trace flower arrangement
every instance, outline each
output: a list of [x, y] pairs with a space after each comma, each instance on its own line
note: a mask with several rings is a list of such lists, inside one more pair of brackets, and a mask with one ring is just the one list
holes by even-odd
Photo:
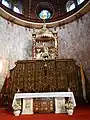
[[73, 109], [74, 108], [73, 103], [69, 100], [67, 100], [65, 104], [65, 108], [68, 109]]
[[21, 110], [21, 101], [20, 100], [16, 100], [13, 106], [14, 111]]

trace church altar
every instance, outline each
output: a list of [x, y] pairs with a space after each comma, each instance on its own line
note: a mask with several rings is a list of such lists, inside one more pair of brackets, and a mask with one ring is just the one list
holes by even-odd
[[[46, 112], [47, 114], [47, 110], [48, 106], [52, 108], [52, 106], [55, 107], [54, 111], [52, 112], [57, 113], [66, 113], [65, 108], [65, 98], [69, 97], [68, 98], [72, 101], [74, 108], [76, 105], [76, 103], [74, 97], [73, 92], [47, 92], [43, 93], [15, 93], [15, 94], [12, 105], [13, 109], [15, 110], [15, 109], [14, 107], [18, 99], [19, 101], [20, 99], [20, 104], [17, 104], [21, 107], [22, 106], [21, 111], [22, 111], [21, 114], [34, 114], [34, 110], [35, 112], [34, 107], [34, 99], [39, 99], [39, 100], [43, 98], [45, 99], [43, 100], [45, 101], [41, 102], [41, 107], [39, 106], [41, 108], [42, 110], [42, 114], [43, 113], [44, 113]], [[56, 106], [53, 106], [52, 101], [53, 100], [49, 98], [54, 98], [54, 105]], [[35, 108], [36, 107], [35, 109], [38, 111], [39, 108], [38, 108], [36, 104]], [[47, 102], [47, 98], [51, 104], [49, 105]], [[22, 105], [21, 104], [21, 99], [23, 99]], [[45, 110], [46, 109], [42, 109], [43, 108], [43, 107], [47, 109]], [[51, 112], [50, 110], [48, 113]], [[40, 100], [39, 103], [40, 105]], [[43, 111], [44, 110], [44, 112]]]
[[[76, 106], [75, 100], [81, 101], [83, 100], [82, 82], [81, 79], [80, 68], [76, 65], [76, 61], [73, 59], [59, 59], [58, 52], [58, 40], [57, 33], [47, 29], [45, 24], [44, 24], [42, 29], [37, 33], [33, 33], [32, 36], [32, 43], [33, 41], [32, 50], [32, 59], [28, 60], [19, 60], [15, 62], [15, 66], [14, 68], [10, 70], [10, 76], [8, 82], [8, 88], [5, 86], [3, 89], [3, 96], [7, 96], [7, 98], [8, 108], [12, 110], [12, 106], [14, 111], [18, 109], [20, 109], [22, 115], [23, 114], [44, 113], [65, 113], [65, 101], [67, 97], [71, 98], [72, 101], [74, 106]], [[69, 87], [71, 92], [67, 92]], [[18, 92], [18, 89], [20, 93], [16, 93]], [[5, 100], [6, 101], [5, 97], [3, 97]], [[75, 99], [74, 98], [75, 95]]]

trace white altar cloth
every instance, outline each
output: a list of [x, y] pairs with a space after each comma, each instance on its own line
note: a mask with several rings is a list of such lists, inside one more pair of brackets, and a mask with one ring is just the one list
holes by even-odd
[[14, 101], [15, 103], [16, 99], [25, 98], [39, 98], [52, 97], [57, 98], [60, 97], [58, 98], [63, 97], [67, 97], [71, 98], [71, 99], [75, 108], [76, 104], [75, 99], [73, 93], [74, 92], [45, 92], [43, 93], [15, 93], [14, 100], [13, 98], [12, 108], [14, 104]]

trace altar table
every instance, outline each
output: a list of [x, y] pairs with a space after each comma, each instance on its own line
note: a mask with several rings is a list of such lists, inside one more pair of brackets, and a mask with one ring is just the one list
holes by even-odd
[[[15, 93], [15, 94], [12, 105], [13, 109], [14, 109], [14, 105], [16, 104], [16, 101], [20, 99], [21, 101], [21, 97], [23, 99], [22, 112], [21, 114], [33, 114], [34, 113], [33, 110], [33, 100], [36, 98], [45, 98], [43, 99], [47, 98], [45, 99], [50, 98], [54, 98], [55, 102], [55, 113], [65, 113], [65, 109], [63, 110], [61, 110], [61, 106], [64, 106], [65, 104], [65, 98], [67, 97], [72, 101], [74, 108], [76, 105], [75, 99], [73, 93], [74, 92], [44, 92], [42, 93]], [[43, 104], [46, 104], [44, 101]]]

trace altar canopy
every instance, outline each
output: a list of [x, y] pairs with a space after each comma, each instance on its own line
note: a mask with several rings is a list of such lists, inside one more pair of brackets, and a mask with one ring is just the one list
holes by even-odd
[[58, 57], [58, 41], [57, 32], [55, 31], [49, 30], [51, 29], [46, 28], [46, 24], [44, 22], [42, 29], [37, 32], [34, 32], [32, 35], [33, 45], [32, 54], [33, 52], [32, 57], [34, 59], [38, 59], [36, 60], [40, 59], [38, 60], [43, 59], [54, 59]]

